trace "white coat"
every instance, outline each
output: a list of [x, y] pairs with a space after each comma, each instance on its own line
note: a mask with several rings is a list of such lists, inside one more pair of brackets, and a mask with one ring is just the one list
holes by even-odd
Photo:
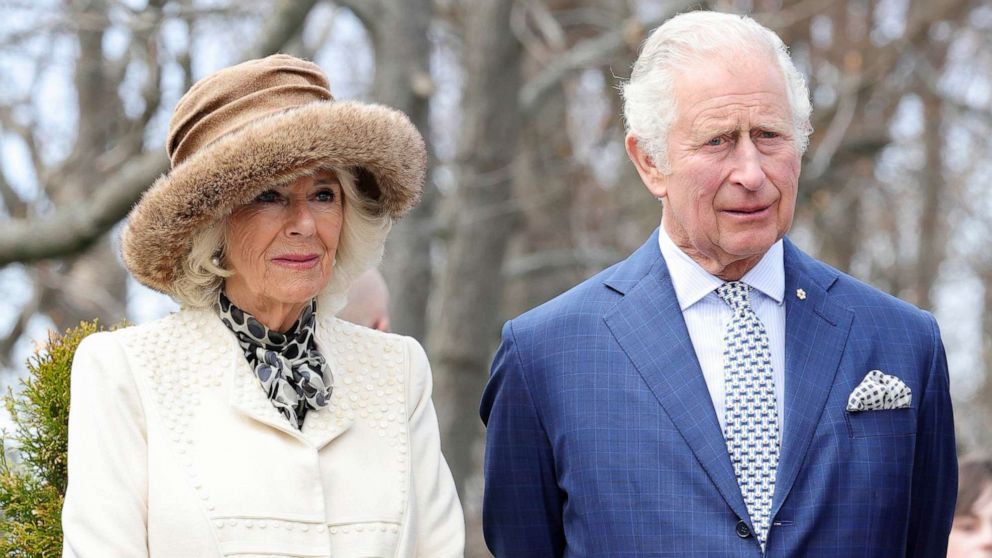
[[317, 344], [334, 374], [334, 388], [329, 407], [308, 413], [302, 431], [296, 429], [269, 403], [234, 336], [211, 310], [184, 310], [156, 322], [90, 336], [81, 343], [73, 362], [69, 426], [68, 487], [63, 512], [64, 556], [84, 558], [303, 557], [454, 557], [463, 555], [464, 521], [451, 475], [440, 450], [438, 424], [432, 403], [430, 369], [422, 347], [411, 338], [377, 332], [333, 318], [317, 318]]

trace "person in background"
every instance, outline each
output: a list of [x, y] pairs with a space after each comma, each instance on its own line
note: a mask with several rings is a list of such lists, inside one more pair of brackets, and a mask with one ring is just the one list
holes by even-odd
[[463, 555], [464, 523], [452, 476], [441, 453], [438, 425], [431, 397], [431, 373], [425, 353], [416, 340], [359, 327], [335, 318], [354, 279], [378, 263], [391, 223], [417, 203], [425, 176], [426, 154], [423, 139], [405, 115], [383, 106], [333, 100], [324, 72], [315, 64], [282, 54], [225, 68], [197, 82], [180, 100], [171, 119], [166, 146], [173, 168], [148, 189], [130, 215], [122, 237], [123, 262], [137, 280], [180, 301], [181, 311], [155, 322], [86, 337], [77, 350], [72, 368], [68, 444], [68, 483], [63, 512], [65, 558], [190, 558], [266, 556], [456, 558]]
[[337, 315], [340, 319], [383, 332], [390, 332], [389, 303], [389, 291], [384, 279], [377, 269], [371, 268], [355, 279], [348, 291], [347, 304]]
[[959, 469], [959, 489], [953, 522], [948, 543], [947, 558], [992, 558], [992, 458], [975, 458], [963, 460]]
[[634, 254], [560, 296], [506, 323], [480, 411], [487, 428], [483, 525], [487, 543], [497, 558], [641, 556], [703, 557], [930, 558], [944, 556], [954, 508], [957, 466], [946, 358], [934, 317], [816, 260], [785, 238], [794, 218], [802, 156], [811, 132], [811, 107], [805, 82], [778, 35], [745, 16], [699, 11], [674, 16], [649, 36], [623, 89], [627, 152], [648, 192], [661, 201], [660, 226]]

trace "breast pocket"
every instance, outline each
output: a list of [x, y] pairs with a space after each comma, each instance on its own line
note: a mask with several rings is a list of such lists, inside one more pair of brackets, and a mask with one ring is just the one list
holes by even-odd
[[856, 412], [844, 412], [850, 438], [890, 437], [897, 436], [908, 436], [915, 435], [917, 431], [917, 419], [915, 409], [911, 408], [904, 409], [880, 410]]

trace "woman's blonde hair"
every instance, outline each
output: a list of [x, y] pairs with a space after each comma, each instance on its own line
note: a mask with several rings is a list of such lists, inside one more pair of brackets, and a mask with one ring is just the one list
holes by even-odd
[[[354, 172], [341, 168], [329, 168], [331, 172], [337, 177], [343, 191], [343, 220], [331, 278], [318, 297], [318, 314], [332, 315], [345, 305], [348, 287], [355, 278], [367, 269], [377, 264], [382, 255], [385, 238], [393, 221], [388, 214], [377, 215], [372, 202], [358, 192]], [[191, 239], [191, 248], [183, 263], [183, 273], [174, 281], [173, 296], [182, 306], [193, 308], [209, 308], [217, 302], [225, 278], [232, 276], [235, 272], [214, 264], [214, 257], [224, 253], [226, 246], [225, 232], [227, 220], [221, 219], [197, 231]]]

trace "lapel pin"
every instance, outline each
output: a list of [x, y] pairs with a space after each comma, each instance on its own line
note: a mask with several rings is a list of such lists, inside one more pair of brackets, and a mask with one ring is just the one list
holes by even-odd
[[800, 288], [796, 290], [796, 295], [799, 300], [805, 300], [807, 295], [806, 294], [805, 290], [801, 288]]

